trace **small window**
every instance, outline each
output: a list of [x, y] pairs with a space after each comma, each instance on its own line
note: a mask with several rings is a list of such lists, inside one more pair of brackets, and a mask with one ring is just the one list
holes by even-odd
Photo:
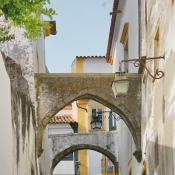
[[100, 118], [98, 119], [102, 121], [102, 108], [95, 108], [97, 109], [92, 109], [92, 120], [96, 118], [96, 117]]
[[[97, 120], [102, 121], [103, 124], [103, 113], [102, 108], [92, 108], [92, 111], [91, 109], [92, 116], [91, 121]], [[103, 129], [103, 126], [102, 127]]]

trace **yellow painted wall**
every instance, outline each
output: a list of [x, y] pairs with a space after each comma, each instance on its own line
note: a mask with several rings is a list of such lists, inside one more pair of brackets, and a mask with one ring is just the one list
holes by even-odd
[[83, 63], [86, 58], [76, 58], [76, 73], [83, 73]]
[[[87, 155], [87, 150], [81, 150], [79, 151], [78, 152], [78, 161], [81, 163], [79, 167], [80, 173], [82, 175], [88, 175], [88, 164], [87, 160], [88, 162]], [[78, 132], [86, 132], [86, 111], [84, 109], [78, 108], [77, 114], [78, 126]], [[81, 99], [83, 100], [78, 100], [78, 105], [81, 107], [86, 108], [86, 105], [89, 101], [89, 99]]]
[[79, 150], [78, 153], [78, 162], [80, 162], [79, 171], [80, 171], [80, 175], [88, 175], [88, 165], [87, 167], [88, 163], [87, 160], [88, 162], [87, 155], [87, 150]]

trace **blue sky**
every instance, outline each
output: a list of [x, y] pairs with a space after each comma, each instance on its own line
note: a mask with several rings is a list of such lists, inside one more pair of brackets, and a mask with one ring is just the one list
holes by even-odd
[[[67, 73], [71, 71], [71, 65], [76, 56], [97, 56], [95, 55], [101, 56], [106, 55], [107, 43], [108, 41], [111, 17], [109, 14], [112, 10], [113, 0], [51, 0], [51, 5], [47, 5], [47, 7], [50, 7], [56, 10], [57, 14], [53, 18], [53, 20], [56, 20], [57, 30], [57, 35], [51, 35], [45, 39], [46, 57], [46, 63], [48, 68], [51, 73]], [[105, 6], [102, 4], [106, 2]], [[44, 19], [48, 19], [45, 16]]]

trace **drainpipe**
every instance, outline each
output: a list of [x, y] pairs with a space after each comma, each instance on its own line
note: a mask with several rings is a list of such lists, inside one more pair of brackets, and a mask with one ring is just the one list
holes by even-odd
[[89, 111], [85, 108], [79, 106], [76, 100], [76, 104], [78, 108], [86, 110], [86, 113]]

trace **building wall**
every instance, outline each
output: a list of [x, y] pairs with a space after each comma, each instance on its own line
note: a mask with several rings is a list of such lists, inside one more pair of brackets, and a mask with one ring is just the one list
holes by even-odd
[[[118, 9], [122, 11], [122, 12], [116, 15], [115, 27], [114, 32], [110, 54], [113, 60], [113, 72], [118, 72], [119, 70], [119, 62], [122, 60], [126, 59], [126, 57], [129, 59], [138, 59], [139, 57], [139, 15], [138, 0], [132, 0], [134, 1], [126, 0], [122, 0], [124, 1], [119, 1]], [[120, 120], [116, 122], [117, 124], [116, 130], [118, 131], [118, 156], [119, 166], [118, 171], [120, 175], [141, 174], [141, 171], [143, 167], [143, 165], [138, 163], [133, 154], [136, 149], [135, 150], [135, 146], [130, 130], [129, 132], [128, 126], [122, 121], [124, 120]], [[138, 72], [138, 68], [134, 67], [134, 65], [132, 64], [126, 64], [128, 67], [128, 73], [136, 73]], [[126, 72], [125, 67], [125, 63], [122, 63], [122, 71]]]
[[[141, 3], [142, 16], [141, 19], [141, 35], [142, 39], [141, 46], [141, 55], [145, 55], [148, 57], [152, 57], [165, 54], [165, 60], [158, 60], [158, 62], [154, 61], [146, 64], [151, 73], [154, 74], [156, 66], [160, 70], [165, 72], [164, 78], [152, 82], [152, 79], [145, 70], [144, 74], [143, 72], [142, 81], [143, 79], [142, 88], [142, 141], [143, 159], [146, 163], [147, 173], [148, 175], [165, 174], [175, 174], [175, 150], [174, 152], [175, 144], [175, 119], [174, 117], [175, 113], [174, 109], [175, 105], [175, 72], [174, 68], [175, 62], [175, 15], [175, 1], [167, 1], [159, 0], [154, 1], [153, 0], [149, 1], [145, 1]], [[158, 48], [158, 54], [156, 46]]]
[[10, 81], [9, 77], [6, 71], [3, 59], [1, 53], [0, 54], [0, 79], [3, 80], [3, 83], [1, 83], [0, 90], [0, 98], [1, 96], [0, 104], [1, 108], [0, 113], [0, 130], [1, 136], [0, 134], [1, 141], [2, 145], [1, 143], [0, 156], [0, 161], [1, 173], [3, 174], [7, 174], [12, 175], [13, 169], [13, 160], [14, 162], [13, 153], [13, 136], [12, 129], [11, 110], [11, 98]]
[[[34, 114], [35, 98], [34, 72], [40, 72], [37, 70], [33, 67], [40, 67], [40, 71], [44, 73], [45, 71], [45, 59], [43, 55], [44, 51], [44, 45], [43, 36], [40, 37], [38, 41], [33, 44], [31, 40], [24, 38], [23, 34], [25, 30], [15, 27], [11, 27], [10, 34], [15, 34], [15, 39], [4, 43], [0, 43], [0, 51], [4, 52], [6, 68], [8, 72], [10, 80], [5, 75], [5, 69], [0, 55], [1, 63], [0, 63], [2, 74], [2, 79], [5, 83], [1, 87], [3, 91], [1, 96], [5, 96], [5, 98], [0, 100], [2, 112], [5, 114], [2, 115], [1, 122], [1, 132], [0, 136], [2, 140], [1, 147], [1, 158], [0, 165], [2, 174], [17, 175], [39, 175], [38, 159], [37, 155], [36, 144], [36, 119]], [[0, 18], [0, 25], [4, 26], [8, 25], [8, 21], [1, 17]], [[38, 50], [38, 56], [41, 62], [38, 62], [35, 59], [36, 50]], [[3, 115], [7, 115], [4, 119]], [[36, 66], [37, 62], [40, 65]], [[2, 106], [6, 104], [5, 108]], [[10, 91], [10, 98], [9, 95], [9, 89]], [[8, 85], [8, 80], [10, 83]], [[8, 160], [8, 165], [7, 162], [7, 158]]]
[[[51, 161], [51, 154], [49, 151], [49, 147], [51, 147], [51, 145], [50, 141], [49, 136], [53, 135], [62, 134], [70, 133], [74, 133], [74, 132], [69, 123], [59, 123], [57, 124], [48, 124], [46, 128], [44, 133], [42, 146], [44, 150], [44, 152], [41, 156], [40, 161], [41, 165], [42, 175], [48, 175], [50, 174], [50, 170], [51, 164], [52, 166], [50, 159]], [[75, 164], [74, 160], [67, 161], [63, 160], [65, 161], [60, 161], [58, 165], [55, 168], [53, 172], [53, 175], [74, 175], [75, 173]]]
[[[111, 50], [111, 55], [114, 61], [113, 66], [113, 72], [118, 72], [119, 70], [119, 61], [123, 60], [124, 58], [124, 49], [126, 42], [127, 39], [128, 41], [128, 59], [134, 59], [139, 58], [139, 51], [138, 47], [139, 37], [138, 15], [138, 0], [132, 0], [134, 1], [126, 0], [120, 1], [119, 2], [118, 10], [119, 9], [123, 12], [119, 14], [118, 13], [116, 19], [114, 32], [112, 45]], [[128, 64], [130, 73], [134, 73], [137, 72], [137, 68], [134, 67], [133, 64]], [[128, 23], [128, 32], [124, 32], [126, 33], [123, 35], [122, 35], [125, 23]], [[124, 43], [121, 43], [121, 38], [123, 37], [124, 39]], [[122, 71], [124, 71], [124, 62], [122, 65]]]
[[[78, 105], [79, 106], [84, 108], [87, 109], [87, 113], [85, 109], [77, 108], [76, 103], [75, 101], [73, 104], [73, 112], [76, 119], [77, 117], [78, 125], [78, 132], [93, 132], [95, 131], [91, 129], [90, 121], [91, 123], [91, 108], [96, 108], [98, 107], [103, 109], [103, 111], [108, 111], [110, 110], [103, 105], [90, 99], [82, 99], [77, 101]], [[92, 57], [84, 57], [78, 58], [76, 57], [72, 64], [72, 73], [111, 73], [112, 71], [112, 66], [106, 62], [105, 58], [98, 57], [100, 58]], [[101, 175], [101, 171], [102, 167], [101, 168], [102, 155], [101, 153], [95, 152], [91, 150], [82, 150], [78, 151], [78, 161], [81, 163], [79, 167], [80, 173], [80, 174], [87, 175]], [[100, 131], [108, 129], [108, 119], [106, 116], [109, 114], [104, 113], [103, 129]]]
[[[20, 66], [18, 65], [12, 60], [8, 58], [8, 60], [4, 55], [3, 59], [0, 52], [0, 74], [2, 82], [0, 89], [0, 94], [1, 98], [0, 103], [1, 107], [0, 114], [1, 114], [0, 121], [0, 136], [1, 140], [0, 159], [1, 174], [18, 175], [24, 175], [22, 174], [31, 175], [32, 172], [35, 175], [39, 174], [37, 161], [36, 154], [35, 141], [36, 137], [34, 120], [34, 116], [32, 110], [31, 102], [29, 97], [29, 93], [27, 81], [23, 78]], [[24, 90], [25, 88], [25, 94]]]
[[83, 65], [83, 73], [112, 73], [112, 67], [109, 63], [108, 65], [105, 58], [88, 58], [84, 60]]
[[74, 73], [111, 73], [112, 71], [112, 66], [106, 62], [106, 58], [96, 57], [98, 58], [94, 57], [81, 57], [79, 58], [75, 58], [75, 59], [72, 64], [71, 68], [71, 72]]
[[[0, 43], [0, 51], [4, 52], [4, 54], [12, 59], [21, 66], [23, 75], [28, 82], [30, 91], [30, 95], [33, 102], [34, 104], [35, 98], [35, 92], [34, 77], [34, 73], [46, 73], [45, 56], [45, 43], [43, 34], [39, 37], [37, 41], [32, 41], [28, 39], [23, 37], [24, 30], [16, 27], [11, 27], [10, 32], [10, 34], [15, 34], [15, 39], [4, 43]], [[8, 21], [4, 20], [4, 18], [0, 16], [0, 26], [4, 26], [8, 25]]]

